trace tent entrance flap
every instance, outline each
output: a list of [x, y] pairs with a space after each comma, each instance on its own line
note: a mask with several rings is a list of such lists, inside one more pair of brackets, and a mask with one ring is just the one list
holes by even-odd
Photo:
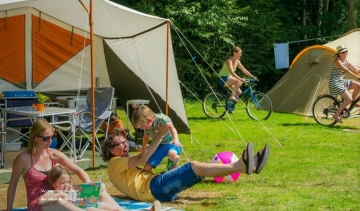
[[71, 58], [90, 43], [90, 39], [82, 37], [82, 36], [75, 34], [71, 31], [67, 30], [33, 15], [32, 18], [32, 40], [33, 74], [33, 83], [33, 88], [35, 87], [48, 76], [53, 72], [60, 66]]
[[26, 88], [25, 75], [25, 15], [18, 15], [10, 17], [0, 18], [0, 68], [0, 78], [1, 78], [21, 88]]

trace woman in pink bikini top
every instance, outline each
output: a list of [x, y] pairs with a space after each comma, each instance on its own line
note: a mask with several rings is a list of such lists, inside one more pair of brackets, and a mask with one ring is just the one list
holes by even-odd
[[[54, 130], [50, 124], [44, 120], [38, 119], [31, 128], [29, 136], [28, 149], [17, 156], [13, 163], [11, 177], [7, 192], [7, 209], [5, 210], [11, 211], [12, 209], [16, 192], [16, 188], [21, 174], [22, 175], [26, 186], [27, 200], [27, 206], [29, 211], [41, 211], [41, 206], [38, 205], [39, 198], [44, 192], [48, 190], [47, 177], [48, 171], [57, 163], [58, 163], [77, 175], [82, 182], [92, 182], [86, 172], [74, 163], [63, 153], [55, 149], [48, 148], [51, 143]], [[104, 190], [100, 193], [100, 201], [105, 201], [114, 205], [118, 206], [114, 199]]]

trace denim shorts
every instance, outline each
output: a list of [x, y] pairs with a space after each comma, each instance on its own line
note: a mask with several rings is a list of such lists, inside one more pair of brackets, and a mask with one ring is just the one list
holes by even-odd
[[218, 84], [220, 87], [224, 87], [225, 84], [229, 77], [230, 76], [220, 76], [220, 78], [218, 78]]
[[180, 154], [182, 150], [182, 149], [174, 144], [160, 144], [155, 151], [152, 156], [148, 159], [147, 163], [151, 164], [154, 168], [158, 166], [160, 164], [164, 157], [168, 156], [168, 152], [171, 150], [172, 150], [176, 151], [177, 155], [181, 155]]
[[205, 177], [200, 177], [194, 173], [190, 162], [184, 165], [166, 172], [156, 176], [151, 180], [150, 185], [150, 189], [154, 198], [162, 202], [169, 201], [173, 200], [177, 198], [179, 193], [184, 190], [191, 187], [205, 179]]

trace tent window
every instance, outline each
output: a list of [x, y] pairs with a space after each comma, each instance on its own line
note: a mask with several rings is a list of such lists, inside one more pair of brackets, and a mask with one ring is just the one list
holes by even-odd
[[311, 69], [313, 68], [320, 63], [317, 62], [312, 62], [310, 66], [310, 70]]

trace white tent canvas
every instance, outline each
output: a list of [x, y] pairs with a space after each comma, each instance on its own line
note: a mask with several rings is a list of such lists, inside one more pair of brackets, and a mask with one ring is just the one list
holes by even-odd
[[[358, 68], [360, 68], [360, 29], [355, 29], [346, 33], [339, 38], [322, 46], [318, 45], [308, 47], [301, 51], [295, 58], [288, 71], [267, 93], [272, 102], [273, 107], [273, 111], [293, 113], [312, 116], [312, 111], [311, 109], [316, 97], [322, 94], [329, 94], [328, 83], [333, 62], [336, 51], [336, 47], [340, 45], [344, 45], [349, 49], [348, 58], [349, 62]], [[356, 79], [346, 73], [345, 78]]]
[[[91, 75], [89, 35], [89, 14], [78, 0], [6, 0], [0, 2], [0, 37], [1, 41], [0, 50], [13, 49], [6, 54], [0, 54], [0, 80], [0, 91], [31, 90], [45, 92], [56, 92], [85, 90], [91, 87]], [[122, 105], [126, 105], [126, 100], [139, 99], [151, 100], [149, 106], [156, 112], [166, 112], [166, 99], [169, 106], [169, 115], [172, 119], [179, 132], [189, 132], [189, 129], [175, 63], [169, 26], [169, 20], [145, 14], [125, 7], [107, 0], [93, 0], [94, 60], [95, 77], [100, 79], [100, 86], [113, 86]], [[89, 9], [89, 0], [83, 0], [85, 7]], [[17, 39], [9, 33], [12, 33], [21, 36]]]

